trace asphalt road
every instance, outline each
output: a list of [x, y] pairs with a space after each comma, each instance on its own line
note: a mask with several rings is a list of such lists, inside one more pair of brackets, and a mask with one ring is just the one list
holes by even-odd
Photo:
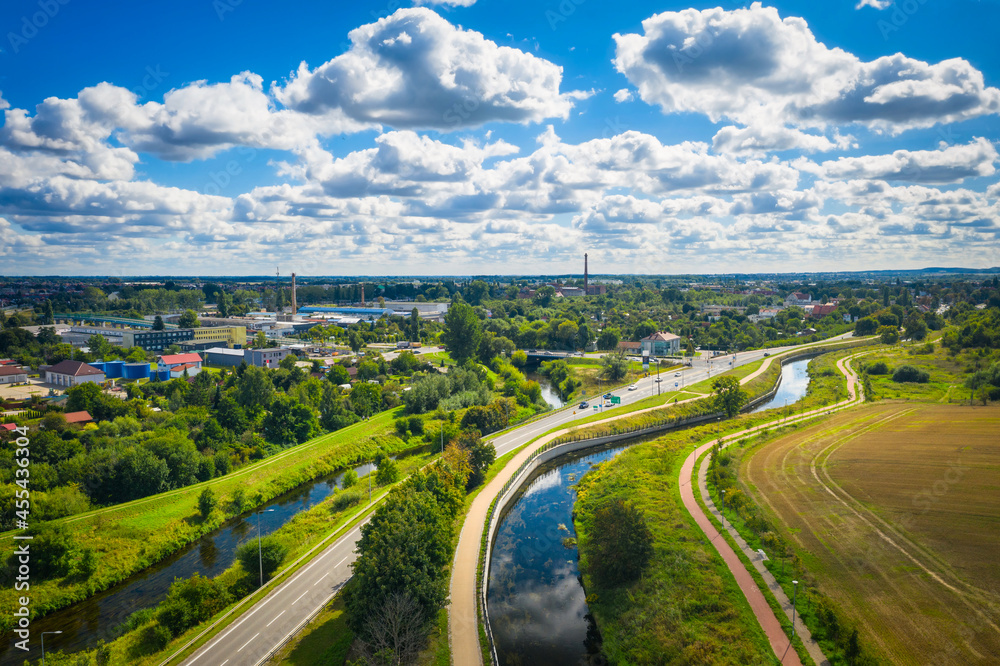
[[[350, 566], [356, 557], [355, 548], [360, 536], [360, 524], [328, 547], [308, 564], [246, 612], [242, 616], [183, 663], [201, 666], [254, 666], [264, 662], [273, 651], [298, 631], [323, 607], [350, 578]], [[675, 377], [673, 372], [661, 373], [661, 389], [664, 393], [675, 390], [674, 383], [681, 389], [732, 368], [764, 359], [765, 351], [749, 351], [727, 356], [718, 356], [711, 359], [696, 357], [692, 367], [681, 372], [681, 377]], [[597, 413], [591, 408], [581, 410], [578, 406], [561, 410], [492, 439], [499, 457], [522, 445], [548, 430]], [[624, 406], [656, 394], [656, 375], [639, 380], [637, 390], [629, 391], [625, 388], [614, 391]], [[768, 354], [776, 354], [791, 348], [786, 347], [767, 350]], [[601, 412], [613, 412], [617, 407]]]

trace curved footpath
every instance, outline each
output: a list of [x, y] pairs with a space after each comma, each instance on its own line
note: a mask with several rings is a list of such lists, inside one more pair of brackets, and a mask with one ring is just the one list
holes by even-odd
[[[568, 427], [544, 436], [518, 452], [474, 499], [464, 520], [452, 567], [449, 613], [449, 638], [452, 654], [452, 663], [469, 666], [483, 663], [479, 637], [477, 578], [481, 541], [489, 508], [493, 500], [525, 461], [529, 460], [541, 447], [558, 437], [570, 433], [576, 427]], [[685, 490], [690, 494], [690, 480], [694, 462], [699, 454], [715, 443], [713, 442], [698, 448], [685, 463], [686, 473], [682, 470], [681, 477], [689, 480], [682, 487], [682, 496]], [[585, 424], [592, 426], [634, 416], [646, 412], [662, 409], [664, 404]], [[741, 380], [740, 384], [746, 384], [765, 372], [775, 360], [780, 361], [784, 353], [772, 356], [757, 370]], [[788, 642], [765, 600], [762, 611], [771, 615], [783, 642], [782, 651], [776, 651], [780, 659]], [[851, 402], [855, 394], [853, 376], [849, 376], [849, 400], [834, 406], [842, 408]], [[829, 407], [797, 416], [794, 420], [809, 418], [834, 409]], [[763, 598], [750, 576], [736, 558], [736, 566], [748, 578], [753, 589]], [[758, 430], [754, 428], [729, 438], [744, 436]], [[681, 404], [703, 398], [699, 396], [676, 403]], [[685, 499], [685, 507], [697, 518]], [[782, 663], [800, 663], [792, 650], [795, 660]], [[762, 615], [754, 608], [763, 626]], [[705, 517], [708, 528], [714, 529]], [[851, 372], [840, 367], [845, 374]], [[718, 550], [720, 544], [714, 541]], [[700, 511], [695, 502], [695, 510]]]
[[[777, 427], [831, 413], [857, 404], [863, 399], [857, 387], [857, 377], [847, 364], [852, 356], [838, 361], [837, 366], [847, 379], [848, 399], [839, 403], [800, 414], [791, 419], [765, 424], [709, 442], [695, 449], [687, 458], [682, 466], [679, 477], [680, 494], [685, 507], [722, 557], [738, 583], [767, 637], [775, 654], [783, 664], [801, 664], [799, 657], [763, 594], [739, 557], [705, 514], [695, 498], [691, 482], [696, 461], [720, 441], [724, 447], [748, 436]], [[726, 530], [759, 572], [790, 621], [792, 614], [791, 602], [755, 552], [751, 550], [734, 529], [727, 525]], [[830, 663], [798, 615], [795, 620], [795, 632], [801, 639], [813, 661], [820, 665]], [[699, 471], [699, 485], [702, 498], [711, 513], [724, 525], [723, 519], [707, 492], [707, 469], [704, 463]]]

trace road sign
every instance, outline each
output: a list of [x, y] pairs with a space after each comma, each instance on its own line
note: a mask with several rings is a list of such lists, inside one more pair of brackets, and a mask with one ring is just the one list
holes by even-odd
[[613, 396], [610, 398], [611, 404], [620, 404], [622, 399], [618, 396]]
[[679, 383], [677, 382], [675, 382], [675, 387], [676, 389], [679, 385]]

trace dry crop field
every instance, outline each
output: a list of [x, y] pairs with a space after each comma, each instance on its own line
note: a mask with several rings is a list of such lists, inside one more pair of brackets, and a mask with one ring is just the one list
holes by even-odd
[[809, 428], [766, 443], [744, 459], [740, 475], [754, 498], [794, 546], [818, 586], [856, 623], [866, 642], [891, 663], [934, 664], [995, 663], [1000, 645], [1000, 408], [910, 403], [877, 405], [843, 412]]

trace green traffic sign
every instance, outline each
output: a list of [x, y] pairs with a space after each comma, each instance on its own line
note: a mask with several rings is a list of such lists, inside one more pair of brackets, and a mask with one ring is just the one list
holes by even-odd
[[618, 396], [611, 396], [611, 404], [620, 404], [622, 399]]

